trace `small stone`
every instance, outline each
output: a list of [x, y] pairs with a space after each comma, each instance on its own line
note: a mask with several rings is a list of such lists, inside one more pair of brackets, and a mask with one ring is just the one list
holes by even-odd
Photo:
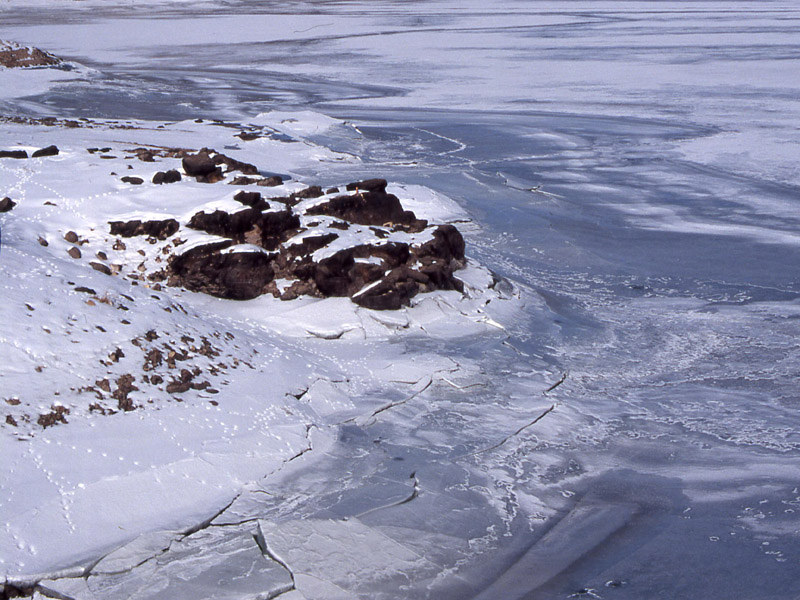
[[82, 255], [80, 250], [77, 247], [73, 246], [74, 247], [70, 247], [67, 251], [69, 255], [70, 256], [75, 259], [79, 259]]
[[68, 231], [64, 236], [64, 239], [68, 242], [73, 244], [78, 243], [79, 239], [79, 237], [76, 232], [72, 231]]
[[90, 266], [95, 270], [104, 274], [108, 275], [112, 275], [111, 269], [106, 265], [102, 263], [92, 261], [94, 262], [90, 262]]

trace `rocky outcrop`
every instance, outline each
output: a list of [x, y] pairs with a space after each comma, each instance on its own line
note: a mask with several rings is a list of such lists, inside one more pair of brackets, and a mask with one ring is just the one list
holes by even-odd
[[[238, 190], [232, 198], [242, 205], [241, 210], [211, 210], [194, 213], [185, 227], [217, 237], [178, 254], [179, 242], [161, 247], [156, 259], [164, 268], [144, 275], [154, 285], [164, 283], [226, 299], [249, 300], [266, 293], [288, 300], [303, 295], [318, 297], [350, 297], [357, 304], [375, 310], [394, 310], [408, 305], [416, 294], [436, 290], [463, 290], [463, 285], [454, 274], [465, 265], [464, 239], [453, 225], [430, 226], [412, 212], [404, 210], [398, 197], [388, 193], [385, 179], [371, 179], [348, 184], [343, 194], [338, 188], [306, 187], [287, 196], [265, 199], [259, 191]], [[185, 173], [200, 180], [222, 176], [220, 165], [250, 173], [258, 169], [203, 148], [200, 152], [181, 156]], [[161, 241], [179, 232], [179, 224], [174, 218], [161, 221], [110, 222], [112, 234], [123, 237], [146, 235]], [[244, 177], [235, 179], [243, 186], [260, 180]], [[166, 182], [168, 173], [159, 173], [153, 182]]]

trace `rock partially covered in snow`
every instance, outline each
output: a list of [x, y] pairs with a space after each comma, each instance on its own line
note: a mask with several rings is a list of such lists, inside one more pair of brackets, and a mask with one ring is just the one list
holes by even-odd
[[21, 46], [15, 42], [0, 40], [0, 67], [13, 68], [24, 68], [56, 66], [62, 64], [61, 60], [53, 55], [37, 48]]

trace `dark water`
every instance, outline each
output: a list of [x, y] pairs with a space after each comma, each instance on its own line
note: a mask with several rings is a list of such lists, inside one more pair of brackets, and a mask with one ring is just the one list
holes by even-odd
[[[468, 236], [468, 253], [520, 289], [528, 303], [507, 336], [443, 343], [431, 341], [430, 351], [481, 364], [480, 388], [431, 394], [375, 423], [342, 426], [331, 452], [265, 486], [273, 498], [241, 510], [275, 522], [353, 517], [426, 555], [436, 567], [422, 567], [408, 580], [387, 579], [352, 589], [362, 598], [797, 598], [800, 594], [798, 381], [800, 325], [799, 198], [796, 180], [765, 159], [746, 143], [691, 156], [681, 145], [734, 130], [768, 137], [794, 118], [793, 83], [775, 83], [770, 72], [796, 73], [797, 15], [791, 7], [676, 3], [588, 3], [582, 10], [563, 3], [517, 2], [508, 7], [460, 7], [450, 3], [302, 2], [280, 7], [267, 3], [227, 3], [233, 13], [324, 18], [318, 34], [239, 44], [227, 28], [208, 43], [141, 48], [140, 64], [124, 65], [74, 54], [98, 73], [22, 103], [7, 103], [4, 112], [166, 120], [202, 117], [241, 120], [269, 109], [313, 109], [356, 125], [332, 129], [313, 141], [363, 158], [361, 165], [327, 166], [300, 175], [340, 180], [380, 175], [402, 183], [422, 183], [465, 205], [481, 230]], [[713, 79], [743, 60], [762, 73], [748, 84]], [[566, 379], [546, 396], [531, 382], [534, 373]], [[414, 474], [422, 491], [413, 501], [370, 512], [406, 497]], [[323, 34], [322, 24], [341, 21], [352, 25], [354, 33]], [[551, 408], [552, 412], [496, 448], [490, 447]], [[98, 16], [69, 11], [73, 23], [92, 22]], [[25, 26], [29, 17], [20, 12], [6, 27]], [[187, 18], [186, 11], [159, 12], [162, 18]], [[411, 58], [401, 47], [419, 43], [426, 40]], [[535, 21], [541, 15], [563, 19], [549, 24]], [[281, 69], [251, 68], [272, 61]], [[519, 75], [486, 75], [501, 68]], [[391, 388], [373, 392], [391, 398]]]

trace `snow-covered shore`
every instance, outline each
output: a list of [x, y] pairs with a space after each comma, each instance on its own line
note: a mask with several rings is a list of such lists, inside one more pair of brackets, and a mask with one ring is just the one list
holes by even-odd
[[[185, 175], [179, 184], [153, 185], [154, 173], [181, 165], [178, 159], [139, 160], [132, 148], [225, 148], [226, 153], [284, 175], [285, 182], [268, 190], [279, 197], [308, 187], [291, 175], [317, 162], [337, 163], [358, 160], [303, 140], [303, 133], [323, 131], [333, 121], [309, 112], [265, 114], [252, 122], [264, 135], [246, 142], [236, 137], [243, 127], [211, 122], [171, 123], [5, 119], [0, 125], [9, 150], [29, 153], [54, 144], [59, 152], [49, 157], [0, 159], [0, 191], [17, 205], [2, 217], [2, 369], [0, 373], [3, 420], [0, 436], [5, 474], [2, 485], [3, 538], [0, 544], [0, 566], [6, 579], [21, 586], [55, 574], [84, 574], [104, 554], [144, 533], [160, 530], [187, 531], [197, 527], [233, 500], [247, 484], [265, 479], [314, 446], [324, 447], [331, 427], [347, 419], [368, 418], [383, 402], [353, 403], [351, 396], [393, 384], [409, 394], [421, 393], [435, 380], [458, 371], [445, 357], [408, 358], [392, 350], [391, 339], [503, 335], [501, 321], [513, 313], [517, 300], [494, 289], [493, 275], [472, 261], [460, 272], [466, 290], [421, 294], [399, 311], [375, 311], [360, 307], [347, 298], [279, 300], [268, 295], [242, 303], [152, 283], [141, 275], [161, 263], [160, 255], [171, 247], [170, 240], [114, 237], [108, 223], [136, 218], [176, 218], [184, 223], [202, 207], [242, 206], [230, 199], [243, 186], [197, 183]], [[451, 201], [421, 186], [389, 186], [408, 210], [439, 223], [469, 224], [468, 216]], [[137, 176], [145, 184], [133, 185], [120, 178]]]

